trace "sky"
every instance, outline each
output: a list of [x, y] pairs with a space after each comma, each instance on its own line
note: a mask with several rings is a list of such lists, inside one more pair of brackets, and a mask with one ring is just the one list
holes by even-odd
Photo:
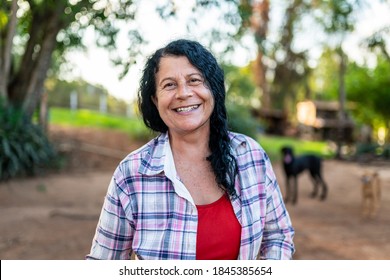
[[[121, 80], [119, 79], [120, 69], [113, 66], [106, 51], [95, 47], [91, 44], [87, 52], [76, 52], [70, 53], [68, 57], [72, 64], [72, 72], [68, 79], [74, 79], [81, 78], [92, 84], [100, 85], [107, 89], [109, 93], [116, 97], [124, 100], [130, 102], [136, 97], [136, 91], [144, 61], [142, 60], [132, 67], [126, 77]], [[153, 7], [149, 1], [142, 1], [143, 5], [140, 10], [137, 23], [142, 33], [150, 44], [143, 49], [146, 54], [150, 54], [156, 49], [161, 47], [171, 40], [181, 37], [185, 37], [193, 39], [199, 39], [202, 28], [206, 28], [211, 24], [219, 24], [212, 22], [212, 19], [199, 28], [200, 32], [195, 31], [189, 35], [186, 32], [184, 24], [180, 24], [171, 22], [165, 22], [153, 14]], [[358, 23], [355, 30], [345, 41], [343, 45], [344, 50], [352, 60], [362, 63], [368, 59], [358, 47], [361, 40], [370, 35], [381, 27], [386, 25], [390, 26], [390, 7], [373, 0], [371, 8], [365, 10], [359, 17]], [[299, 40], [304, 45], [303, 48], [312, 49], [313, 64], [320, 54], [320, 50], [315, 46], [316, 42], [307, 39], [316, 36], [315, 31], [308, 28], [303, 40]], [[235, 60], [239, 66], [243, 66], [256, 56], [254, 51], [250, 53], [242, 51], [238, 53]], [[179, 17], [183, 22], [189, 15], [190, 10], [180, 6], [184, 1], [177, 1], [180, 10]], [[119, 46], [126, 46], [126, 32], [123, 32], [118, 39]], [[89, 32], [84, 39], [88, 42], [93, 40], [93, 32]], [[280, 17], [277, 9], [274, 9], [270, 17]], [[125, 49], [118, 49], [117, 52], [125, 52]], [[188, 1], [184, 2], [188, 5]]]

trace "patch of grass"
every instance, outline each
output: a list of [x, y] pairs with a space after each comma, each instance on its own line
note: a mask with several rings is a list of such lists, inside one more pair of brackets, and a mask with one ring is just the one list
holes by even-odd
[[321, 141], [311, 141], [301, 140], [293, 138], [287, 137], [282, 137], [265, 135], [261, 134], [257, 139], [268, 155], [272, 161], [277, 161], [281, 160], [281, 153], [280, 151], [283, 146], [287, 145], [293, 148], [296, 155], [299, 155], [307, 153], [311, 153], [315, 154], [324, 158], [331, 158], [335, 155], [329, 148], [327, 142]]
[[150, 139], [152, 134], [150, 130], [146, 128], [142, 120], [136, 117], [131, 118], [127, 117], [105, 114], [95, 111], [82, 109], [80, 110], [72, 111], [68, 109], [60, 108], [51, 108], [49, 118], [49, 122], [53, 124], [62, 125], [81, 127], [91, 127], [109, 129], [114, 129], [122, 131], [128, 134], [133, 138], [139, 140], [143, 140]]
[[[68, 109], [58, 108], [51, 108], [50, 113], [50, 123], [61, 125], [75, 126], [80, 127], [92, 127], [108, 129], [116, 129], [128, 133], [133, 139], [145, 141], [149, 139], [153, 136], [152, 132], [146, 128], [142, 120], [136, 117], [131, 118], [100, 113], [100, 112], [88, 110], [82, 110], [72, 111]], [[268, 154], [272, 161], [279, 161], [281, 156], [280, 150], [283, 145], [288, 145], [293, 147], [297, 155], [309, 152], [313, 153], [325, 158], [329, 158], [334, 156], [330, 150], [326, 142], [310, 141], [305, 141], [292, 138], [272, 136], [261, 134], [256, 138]]]

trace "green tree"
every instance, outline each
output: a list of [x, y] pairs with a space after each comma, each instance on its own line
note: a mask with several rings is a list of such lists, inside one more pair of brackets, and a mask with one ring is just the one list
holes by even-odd
[[[345, 78], [345, 89], [348, 94], [348, 102], [351, 106], [346, 108], [352, 115], [357, 125], [368, 125], [376, 131], [380, 127], [385, 127], [389, 132], [389, 121], [390, 117], [388, 109], [390, 105], [390, 81], [389, 77], [390, 71], [390, 66], [386, 56], [379, 52], [377, 56], [375, 66], [361, 65], [352, 61], [347, 64]], [[316, 99], [325, 100], [337, 100], [339, 84], [338, 79], [338, 54], [330, 49], [329, 49], [323, 53], [318, 66], [313, 72], [311, 76], [311, 86], [315, 94]]]
[[390, 53], [387, 48], [390, 36], [390, 26], [386, 26], [381, 28], [375, 32], [365, 40], [364, 41], [362, 45], [366, 46], [366, 47], [374, 52], [380, 51], [379, 52], [379, 54], [382, 54], [386, 59], [389, 64], [390, 62]]
[[329, 47], [325, 47], [318, 61], [317, 67], [312, 71], [309, 80], [310, 87], [313, 92], [312, 98], [316, 100], [323, 100], [330, 101], [338, 99], [338, 56], [334, 49], [332, 49]]
[[[73, 48], [83, 48], [83, 37], [87, 29], [92, 28], [97, 34], [97, 45], [109, 49], [115, 49], [115, 38], [119, 30], [118, 21], [132, 21], [136, 12], [136, 7], [132, 0], [90, 0], [86, 1], [74, 0], [2, 0], [0, 4], [0, 180], [19, 175], [34, 173], [35, 167], [46, 165], [55, 157], [55, 153], [41, 127], [34, 125], [32, 119], [44, 91], [44, 84], [49, 70], [53, 64], [53, 57], [59, 60], [64, 58], [64, 53]], [[140, 40], [135, 29], [131, 37], [136, 41], [129, 53], [130, 58], [137, 52]]]
[[356, 119], [361, 123], [368, 124], [376, 130], [380, 127], [385, 127], [388, 133], [390, 126], [390, 112], [389, 108], [390, 104], [390, 78], [389, 80], [390, 66], [386, 57], [378, 55], [377, 64], [374, 68], [370, 68], [367, 66], [360, 66], [355, 63], [349, 64], [349, 70], [346, 76], [346, 88], [348, 92], [349, 100], [353, 101], [357, 106], [353, 112]]
[[[0, 62], [1, 76], [0, 91], [5, 103], [22, 108], [27, 118], [31, 119], [43, 92], [45, 79], [52, 64], [53, 55], [60, 59], [64, 53], [74, 47], [84, 48], [82, 39], [87, 28], [92, 28], [98, 33], [96, 44], [109, 50], [115, 48], [115, 37], [119, 32], [118, 21], [132, 21], [136, 12], [136, 7], [132, 0], [111, 1], [91, 0], [87, 1], [71, 0], [48, 0], [44, 1], [36, 0], [2, 1], [1, 12], [2, 23], [0, 27]], [[140, 39], [135, 32], [131, 38], [138, 41], [133, 47], [129, 57], [137, 53]]]
[[253, 111], [259, 110], [260, 102], [260, 92], [255, 82], [253, 72], [252, 73], [253, 66], [249, 65], [245, 67], [239, 67], [232, 65], [224, 65], [223, 68], [225, 73], [227, 88], [227, 93], [226, 104], [228, 113], [229, 125], [231, 130], [245, 134], [255, 138], [259, 128], [260, 127], [257, 120], [253, 117]]

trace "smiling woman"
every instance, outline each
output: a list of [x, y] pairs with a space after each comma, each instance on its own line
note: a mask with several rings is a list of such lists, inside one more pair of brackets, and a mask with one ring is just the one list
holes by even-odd
[[140, 259], [291, 259], [294, 251], [293, 239], [294, 231], [269, 159], [262, 147], [253, 139], [244, 135], [228, 131], [225, 101], [225, 84], [223, 72], [213, 55], [198, 42], [186, 40], [176, 40], [155, 52], [147, 61], [140, 84], [139, 105], [146, 126], [161, 134], [139, 149], [131, 153], [120, 163], [111, 180], [93, 241], [92, 248], [86, 259], [128, 259], [132, 254]]
[[175, 56], [168, 56], [162, 58], [160, 62], [160, 69], [156, 76], [157, 90], [153, 100], [164, 122], [170, 129], [171, 134], [175, 133], [184, 134], [192, 134], [202, 138], [200, 134], [205, 133], [207, 137], [209, 133], [209, 120], [214, 107], [214, 101], [210, 90], [206, 85], [203, 77], [199, 70], [190, 64], [188, 60], [185, 56], [173, 57]]

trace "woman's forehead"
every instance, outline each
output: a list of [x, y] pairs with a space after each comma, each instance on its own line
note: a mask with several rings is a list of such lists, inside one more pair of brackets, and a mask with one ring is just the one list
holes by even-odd
[[190, 62], [187, 57], [183, 56], [165, 56], [161, 58], [159, 65], [159, 70], [156, 74], [156, 77], [169, 76], [186, 75], [184, 76], [195, 74], [200, 74], [201, 76], [201, 71], [193, 65]]

